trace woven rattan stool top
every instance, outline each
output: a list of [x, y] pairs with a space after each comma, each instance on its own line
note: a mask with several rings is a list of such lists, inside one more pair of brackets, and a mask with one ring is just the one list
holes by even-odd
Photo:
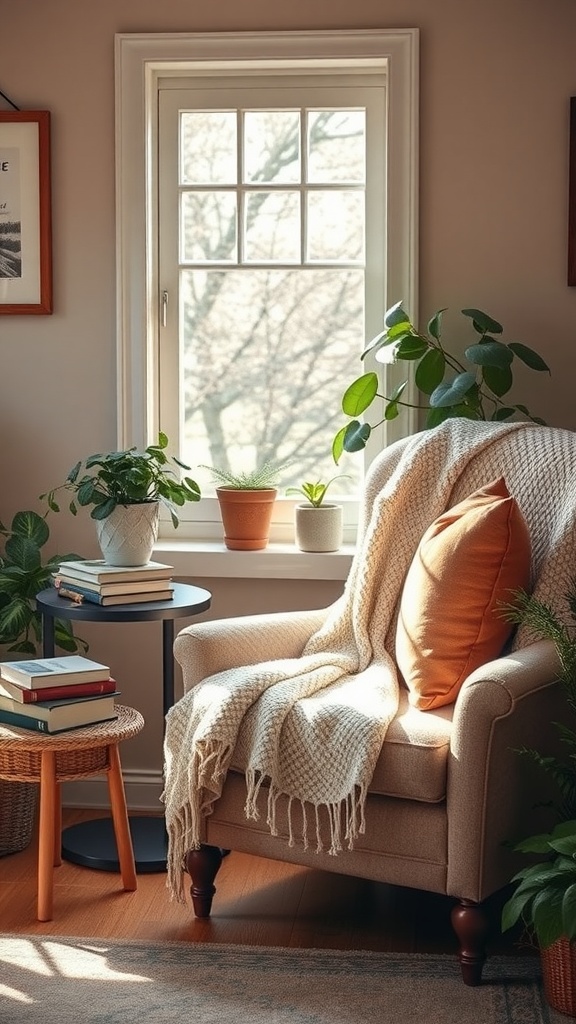
[[118, 719], [86, 726], [52, 735], [0, 724], [0, 778], [6, 781], [39, 782], [41, 776], [42, 754], [49, 750], [54, 752], [56, 777], [60, 782], [89, 776], [110, 770], [109, 750], [113, 746], [117, 746], [121, 741], [137, 734], [144, 727], [144, 719], [136, 709], [117, 704]]
[[0, 767], [2, 751], [8, 750], [44, 751], [48, 745], [51, 751], [94, 748], [118, 743], [137, 734], [144, 727], [144, 719], [138, 711], [130, 707], [117, 704], [116, 709], [118, 715], [116, 719], [80, 727], [54, 734], [41, 733], [0, 723]]

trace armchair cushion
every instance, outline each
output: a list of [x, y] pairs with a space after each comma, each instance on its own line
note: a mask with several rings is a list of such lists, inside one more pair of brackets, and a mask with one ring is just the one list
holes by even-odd
[[474, 669], [496, 657], [501, 651], [513, 628], [498, 612], [498, 602], [510, 599], [510, 590], [529, 587], [531, 548], [528, 527], [518, 506], [502, 477], [480, 489], [435, 519], [423, 535], [407, 574], [402, 593], [396, 632], [396, 660], [409, 692], [409, 700], [417, 709], [428, 710], [453, 703], [463, 682]]

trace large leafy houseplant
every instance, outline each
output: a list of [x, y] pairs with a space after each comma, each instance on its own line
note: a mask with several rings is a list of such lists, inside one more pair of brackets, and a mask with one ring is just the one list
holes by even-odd
[[[545, 991], [549, 1002], [564, 1013], [576, 1010], [576, 992], [574, 988], [574, 965], [576, 961], [576, 856], [576, 642], [575, 627], [562, 621], [548, 605], [523, 592], [515, 594], [515, 603], [504, 606], [503, 612], [510, 621], [524, 624], [538, 637], [550, 640], [554, 643], [560, 662], [559, 684], [565, 696], [567, 713], [561, 722], [554, 722], [564, 749], [564, 757], [552, 756], [526, 747], [519, 752], [531, 758], [553, 779], [560, 797], [553, 805], [557, 820], [555, 826], [547, 833], [534, 834], [515, 845], [516, 850], [537, 859], [515, 875], [511, 880], [516, 888], [502, 909], [502, 930], [508, 930], [520, 920], [534, 937], [541, 951]], [[571, 583], [566, 596], [572, 619], [576, 624], [576, 578]]]
[[[45, 517], [33, 511], [19, 511], [14, 515], [9, 529], [0, 521], [0, 647], [8, 654], [25, 654], [37, 656], [42, 641], [42, 628], [41, 617], [36, 607], [35, 595], [50, 585], [54, 573], [62, 560], [81, 557], [75, 554], [55, 555], [45, 559], [42, 550], [50, 538], [50, 530]], [[74, 636], [71, 622], [55, 619], [55, 641], [58, 647], [70, 653], [87, 649], [86, 643]]]
[[[408, 403], [403, 396], [409, 380], [403, 380], [388, 396], [379, 392], [379, 377], [374, 370], [360, 376], [347, 387], [342, 398], [342, 411], [352, 419], [340, 429], [334, 438], [332, 448], [334, 460], [338, 462], [343, 452], [356, 452], [364, 449], [374, 427], [397, 417], [402, 406], [427, 410], [425, 428], [431, 428], [452, 417], [466, 417], [470, 419], [504, 421], [520, 413], [536, 423], [544, 423], [542, 419], [531, 414], [525, 405], [511, 403], [505, 399], [513, 384], [513, 364], [515, 357], [532, 370], [550, 373], [549, 368], [542, 358], [529, 347], [517, 342], [504, 343], [499, 336], [503, 334], [503, 326], [487, 314], [477, 309], [460, 310], [477, 336], [465, 350], [463, 356], [456, 356], [447, 349], [442, 337], [442, 320], [445, 309], [438, 310], [428, 322], [427, 332], [419, 331], [400, 302], [396, 302], [385, 314], [383, 331], [370, 341], [362, 355], [362, 360], [371, 352], [377, 362], [386, 363], [400, 361], [414, 364], [414, 382], [422, 397], [422, 404]], [[378, 423], [374, 425], [359, 419], [378, 398], [384, 405], [383, 415]]]
[[42, 496], [54, 511], [60, 511], [55, 494], [62, 489], [73, 492], [75, 496], [69, 503], [69, 509], [76, 516], [79, 506], [85, 507], [92, 506], [90, 516], [97, 521], [105, 520], [117, 507], [158, 501], [168, 509], [174, 528], [180, 524], [176, 509], [188, 502], [197, 502], [201, 496], [199, 485], [189, 476], [180, 477], [171, 464], [187, 471], [191, 468], [175, 456], [169, 456], [165, 453], [169, 443], [167, 435], [160, 430], [157, 443], [141, 450], [134, 447], [124, 450], [92, 455], [76, 463], [63, 484]]

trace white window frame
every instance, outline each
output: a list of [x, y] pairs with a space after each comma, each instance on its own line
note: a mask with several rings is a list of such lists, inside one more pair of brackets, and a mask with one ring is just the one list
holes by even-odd
[[[118, 447], [143, 446], [156, 436], [158, 403], [155, 389], [159, 308], [158, 272], [154, 228], [157, 203], [152, 186], [156, 157], [158, 80], [168, 74], [185, 74], [192, 67], [197, 71], [305, 65], [309, 62], [334, 67], [383, 67], [386, 73], [388, 106], [387, 123], [389, 141], [387, 186], [388, 232], [385, 241], [385, 291], [392, 301], [402, 298], [413, 317], [417, 317], [418, 161], [418, 68], [419, 34], [417, 29], [281, 32], [118, 34], [115, 38], [116, 105], [117, 398]], [[251, 552], [249, 572], [236, 552], [224, 552], [227, 562], [212, 558], [214, 544], [177, 540], [177, 533], [158, 548], [168, 556], [195, 550], [195, 575], [270, 575], [270, 563], [274, 559], [276, 576], [345, 578], [351, 553], [309, 557], [287, 545], [263, 552], [264, 560]], [[411, 411], [374, 432], [366, 456], [371, 459], [383, 446], [418, 429], [415, 412]], [[403, 370], [393, 365], [385, 368], [385, 387], [393, 388]], [[203, 555], [203, 572], [198, 568], [198, 554]], [[297, 569], [291, 557], [299, 559]]]

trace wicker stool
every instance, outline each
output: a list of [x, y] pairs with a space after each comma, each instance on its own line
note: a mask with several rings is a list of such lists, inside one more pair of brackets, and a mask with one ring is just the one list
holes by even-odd
[[144, 727], [144, 720], [137, 710], [116, 704], [117, 719], [83, 727], [52, 735], [0, 724], [0, 779], [21, 782], [40, 782], [39, 854], [38, 861], [38, 921], [49, 921], [53, 915], [53, 867], [61, 864], [61, 809], [60, 782], [107, 773], [112, 816], [123, 888], [129, 892], [137, 889], [137, 880], [118, 747], [121, 741], [137, 734]]

